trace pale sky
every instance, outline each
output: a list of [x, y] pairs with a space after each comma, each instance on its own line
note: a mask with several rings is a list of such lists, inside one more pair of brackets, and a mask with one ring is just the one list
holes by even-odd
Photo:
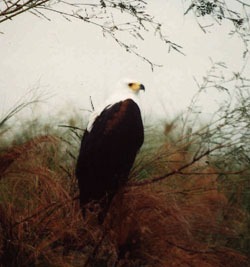
[[[134, 55], [128, 53], [109, 38], [104, 38], [101, 31], [95, 27], [79, 21], [68, 22], [60, 16], [50, 15], [51, 22], [36, 17], [30, 14], [24, 14], [0, 25], [0, 42], [0, 114], [2, 114], [16, 102], [20, 97], [33, 88], [49, 93], [52, 97], [33, 111], [41, 115], [41, 111], [47, 119], [57, 117], [57, 112], [63, 109], [66, 113], [74, 110], [81, 113], [83, 109], [90, 109], [89, 96], [91, 96], [94, 104], [98, 106], [115, 88], [117, 81], [125, 77], [132, 77], [145, 85], [147, 91], [142, 97], [142, 104], [147, 118], [158, 116], [172, 117], [186, 108], [197, 89], [193, 77], [200, 79], [211, 66], [210, 57], [214, 62], [223, 60], [232, 71], [238, 71], [242, 64], [243, 45], [237, 36], [231, 37], [228, 34], [229, 29], [226, 24], [211, 28], [210, 33], [204, 34], [199, 27], [192, 14], [184, 17], [181, 1], [169, 1], [157, 0], [150, 5], [150, 10], [157, 20], [163, 23], [166, 34], [170, 40], [181, 45], [186, 56], [173, 51], [168, 54], [168, 48], [150, 33], [145, 38], [145, 42], [139, 42], [139, 51], [154, 62], [163, 65], [152, 72], [149, 65]], [[218, 95], [212, 92], [207, 94], [203, 107], [205, 113], [213, 112]], [[245, 71], [250, 70], [249, 65]]]

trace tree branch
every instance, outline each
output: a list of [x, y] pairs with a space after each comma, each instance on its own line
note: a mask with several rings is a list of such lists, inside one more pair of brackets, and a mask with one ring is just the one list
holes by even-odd
[[206, 156], [219, 149], [227, 147], [224, 145], [218, 145], [211, 149], [208, 149], [204, 152], [199, 155], [195, 155], [191, 161], [183, 165], [177, 169], [172, 171], [168, 173], [142, 182], [134, 182], [127, 185], [133, 187], [134, 187], [147, 185], [164, 180], [165, 179], [168, 177], [173, 175], [182, 173], [182, 170], [186, 169], [191, 166], [198, 161]]

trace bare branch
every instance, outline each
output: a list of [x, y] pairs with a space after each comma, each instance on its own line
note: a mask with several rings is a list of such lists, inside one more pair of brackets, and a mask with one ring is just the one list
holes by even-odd
[[[207, 25], [203, 25], [204, 23], [203, 18], [208, 16], [212, 18], [218, 25], [222, 25], [223, 21], [227, 21], [231, 23], [232, 27], [232, 31], [228, 34], [230, 35], [237, 34], [240, 38], [245, 46], [245, 50], [243, 54], [244, 58], [249, 52], [250, 31], [249, 22], [249, 9], [250, 5], [246, 1], [240, 0], [236, 0], [232, 1], [234, 6], [234, 10], [228, 7], [227, 1], [223, 0], [219, 1], [215, 0], [207, 1], [209, 0], [190, 0], [186, 2], [188, 6], [183, 14], [186, 15], [192, 11], [193, 11], [194, 16], [197, 21], [197, 23], [204, 33], [206, 33], [206, 29]], [[244, 12], [240, 11], [240, 7]]]
[[152, 72], [155, 67], [160, 67], [161, 65], [153, 63], [147, 56], [141, 54], [137, 49], [136, 45], [132, 45], [123, 41], [119, 35], [119, 33], [123, 32], [133, 37], [134, 43], [138, 40], [144, 41], [144, 34], [150, 31], [154, 32], [157, 37], [166, 44], [169, 50], [173, 50], [184, 55], [183, 50], [181, 46], [171, 41], [163, 34], [161, 23], [157, 22], [154, 17], [147, 12], [147, 2], [139, 0], [129, 1], [131, 0], [121, 0], [123, 1], [113, 0], [93, 1], [93, 3], [84, 1], [72, 3], [72, 1], [31, 0], [27, 0], [23, 2], [19, 0], [10, 0], [4, 9], [0, 11], [0, 23], [13, 19], [16, 16], [25, 12], [29, 12], [36, 16], [50, 20], [49, 13], [54, 13], [59, 15], [70, 21], [74, 19], [87, 23], [99, 28], [103, 32], [104, 36], [109, 36], [119, 45], [127, 51], [138, 57], [150, 65]]
[[209, 149], [197, 156], [194, 156], [192, 160], [189, 162], [183, 165], [179, 168], [163, 175], [156, 177], [150, 180], [148, 180], [141, 182], [136, 183], [136, 182], [129, 184], [129, 186], [134, 186], [132, 187], [148, 185], [153, 183], [161, 181], [172, 175], [179, 174], [183, 171], [182, 170], [186, 169], [191, 166], [197, 162], [201, 159], [215, 151], [224, 147], [223, 145], [218, 145], [211, 149]]

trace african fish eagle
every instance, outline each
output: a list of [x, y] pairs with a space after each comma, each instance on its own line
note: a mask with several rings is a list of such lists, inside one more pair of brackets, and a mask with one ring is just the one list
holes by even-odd
[[144, 141], [144, 132], [139, 103], [139, 92], [145, 89], [144, 85], [133, 81], [123, 82], [114, 95], [100, 108], [95, 111], [91, 114], [87, 128], [83, 136], [76, 168], [76, 176], [78, 180], [80, 195], [80, 204], [84, 213], [84, 205], [94, 200], [98, 202], [104, 209], [108, 207], [113, 197], [119, 188], [126, 183], [131, 168], [134, 162], [137, 153]]

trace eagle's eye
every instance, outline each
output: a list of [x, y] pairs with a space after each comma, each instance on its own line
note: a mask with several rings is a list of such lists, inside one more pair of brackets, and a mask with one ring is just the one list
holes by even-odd
[[133, 86], [133, 83], [129, 83], [128, 86], [131, 87]]

